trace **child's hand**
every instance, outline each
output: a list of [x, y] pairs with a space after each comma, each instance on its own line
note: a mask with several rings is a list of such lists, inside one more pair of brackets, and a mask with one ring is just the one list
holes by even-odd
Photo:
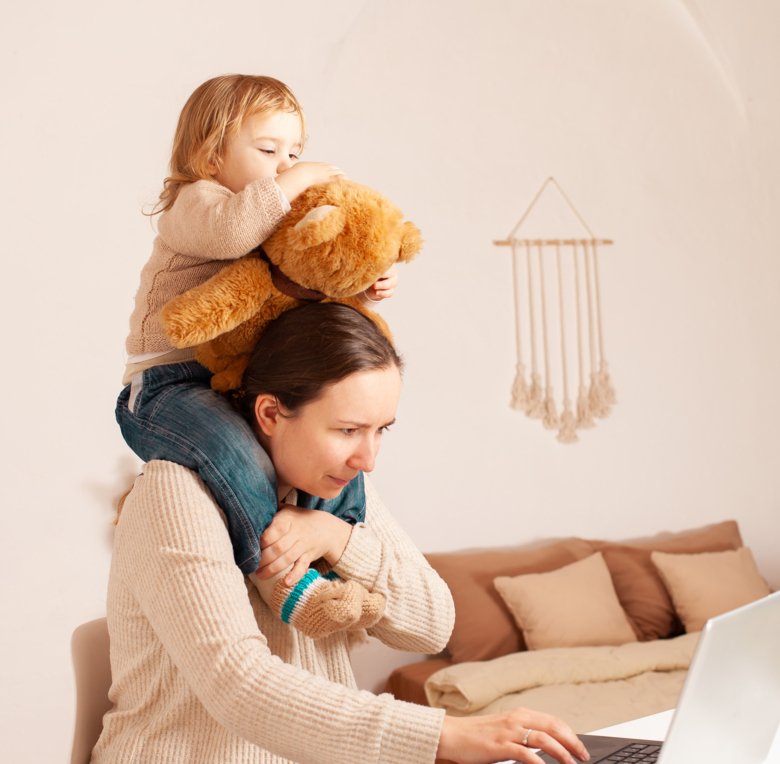
[[383, 274], [372, 286], [363, 293], [366, 298], [370, 301], [377, 302], [392, 296], [398, 284], [398, 277], [397, 266], [393, 265], [390, 269]]
[[310, 186], [323, 183], [327, 183], [339, 178], [345, 177], [344, 172], [336, 166], [325, 162], [299, 162], [276, 176], [276, 182], [287, 198], [288, 202], [292, 202], [297, 196]]
[[295, 585], [306, 572], [313, 561], [323, 557], [331, 566], [339, 560], [350, 538], [352, 527], [345, 521], [327, 512], [300, 508], [292, 505], [282, 505], [259, 540], [262, 551], [261, 564], [255, 574], [261, 579], [268, 578], [292, 566], [284, 581], [287, 586]]

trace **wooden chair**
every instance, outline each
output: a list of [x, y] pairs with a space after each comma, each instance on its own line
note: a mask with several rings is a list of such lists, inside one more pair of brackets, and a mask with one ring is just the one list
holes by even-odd
[[71, 764], [89, 764], [92, 750], [101, 733], [103, 715], [112, 707], [107, 695], [112, 681], [109, 657], [109, 638], [106, 618], [100, 618], [80, 625], [74, 630], [71, 641], [71, 648], [76, 684], [76, 717], [71, 760]]

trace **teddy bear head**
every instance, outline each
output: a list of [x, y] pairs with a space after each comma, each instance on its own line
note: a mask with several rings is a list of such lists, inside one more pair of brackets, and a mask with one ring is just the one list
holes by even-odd
[[338, 181], [309, 187], [293, 201], [291, 210], [263, 245], [267, 258], [289, 279], [306, 288], [336, 299], [358, 295], [369, 287], [396, 262], [408, 262], [418, 253], [422, 245], [421, 234], [415, 225], [404, 220], [400, 210], [374, 190], [349, 180]]

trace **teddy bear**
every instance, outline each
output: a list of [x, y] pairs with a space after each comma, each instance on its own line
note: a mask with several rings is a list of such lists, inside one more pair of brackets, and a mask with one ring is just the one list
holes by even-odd
[[252, 350], [265, 325], [283, 312], [309, 301], [329, 300], [349, 304], [372, 319], [390, 339], [389, 329], [380, 316], [367, 308], [362, 293], [374, 283], [396, 262], [409, 262], [422, 249], [421, 233], [414, 224], [404, 220], [401, 211], [387, 199], [371, 188], [346, 179], [329, 183], [309, 187], [292, 202], [291, 209], [262, 247], [229, 264], [204, 283], [175, 298], [166, 305], [162, 314], [163, 325], [173, 344], [179, 348], [196, 347], [196, 359], [213, 372], [212, 387], [220, 393], [238, 389]]

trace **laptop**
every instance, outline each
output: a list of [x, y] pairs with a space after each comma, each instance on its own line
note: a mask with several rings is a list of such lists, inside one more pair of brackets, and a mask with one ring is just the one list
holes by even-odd
[[[590, 764], [613, 762], [634, 762], [668, 764], [764, 764], [780, 724], [780, 591], [709, 620], [702, 632], [664, 742], [637, 739], [587, 735], [579, 736], [591, 754]], [[539, 754], [543, 761], [556, 764], [556, 760], [546, 754]]]

